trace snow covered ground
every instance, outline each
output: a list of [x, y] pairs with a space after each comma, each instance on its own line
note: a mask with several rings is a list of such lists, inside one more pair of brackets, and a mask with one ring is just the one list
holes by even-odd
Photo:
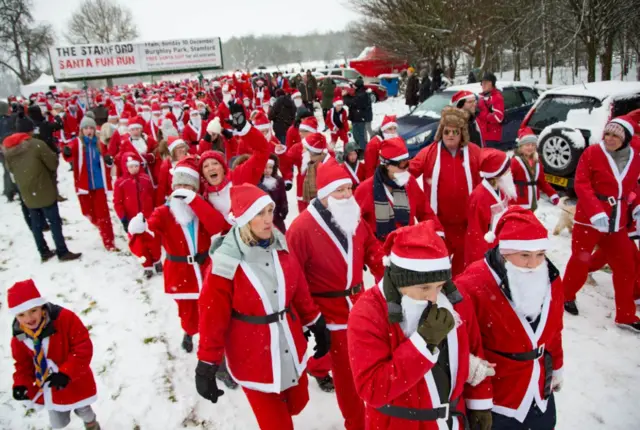
[[[18, 203], [0, 203], [0, 327], [4, 334], [0, 342], [0, 429], [7, 430], [48, 428], [47, 413], [34, 413], [12, 399], [11, 388], [12, 361], [10, 347], [10, 327], [12, 319], [7, 312], [5, 291], [14, 281], [33, 277], [46, 298], [75, 311], [90, 329], [94, 347], [92, 366], [98, 384], [99, 400], [94, 406], [104, 430], [119, 429], [167, 430], [185, 428], [200, 428], [214, 430], [253, 429], [257, 426], [243, 392], [227, 390], [216, 406], [197, 396], [194, 384], [195, 354], [187, 354], [180, 349], [181, 332], [175, 303], [163, 294], [162, 281], [158, 276], [149, 281], [143, 280], [138, 262], [128, 251], [123, 230], [115, 216], [112, 220], [117, 234], [117, 246], [124, 251], [117, 254], [105, 252], [96, 229], [81, 214], [74, 194], [71, 174], [64, 163], [59, 172], [61, 193], [70, 199], [61, 204], [61, 214], [65, 220], [64, 231], [70, 250], [83, 252], [82, 260], [62, 264], [55, 260], [41, 264], [31, 235], [22, 218]], [[564, 344], [565, 350], [565, 386], [557, 396], [559, 429], [592, 429], [625, 430], [638, 427], [640, 416], [637, 400], [640, 396], [640, 337], [616, 328], [613, 323], [613, 295], [610, 273], [597, 272], [598, 287], [585, 286], [578, 299], [581, 316], [565, 318]], [[294, 419], [296, 428], [306, 430], [336, 430], [344, 428], [334, 395], [321, 392], [314, 381], [310, 381], [310, 402], [302, 414]], [[550, 253], [551, 259], [563, 270], [570, 253], [570, 237], [566, 231], [552, 239], [555, 247]], [[393, 99], [375, 105], [374, 128], [386, 113], [404, 114], [407, 110], [402, 99]], [[543, 202], [538, 212], [540, 218], [550, 231], [557, 221], [560, 209]], [[297, 215], [295, 195], [292, 190], [289, 194], [290, 209], [289, 222]], [[75, 417], [68, 429], [77, 430], [83, 426]], [[366, 286], [371, 286], [372, 280], [369, 275]], [[46, 236], [52, 247], [53, 243], [47, 232]]]

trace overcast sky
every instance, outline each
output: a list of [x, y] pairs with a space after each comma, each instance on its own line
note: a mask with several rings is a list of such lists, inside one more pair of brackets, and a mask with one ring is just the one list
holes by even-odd
[[[156, 40], [218, 36], [225, 40], [231, 37], [252, 34], [303, 34], [315, 31], [342, 30], [348, 22], [357, 19], [357, 15], [345, 6], [346, 0], [324, 0], [316, 2], [301, 2], [293, 0], [192, 0], [161, 2], [157, 0], [115, 0], [130, 7], [137, 23], [140, 35], [139, 40]], [[58, 2], [47, 0], [34, 0], [34, 18], [39, 21], [47, 21], [53, 25], [58, 37], [58, 44], [67, 44], [63, 37], [66, 25], [72, 13], [83, 0], [65, 0]], [[242, 4], [242, 10], [234, 10], [234, 4]]]

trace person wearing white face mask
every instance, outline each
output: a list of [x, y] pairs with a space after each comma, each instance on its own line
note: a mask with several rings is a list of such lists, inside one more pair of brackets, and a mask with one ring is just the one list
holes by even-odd
[[412, 225], [420, 221], [433, 220], [438, 227], [438, 231], [443, 234], [443, 229], [425, 197], [417, 182], [409, 173], [409, 155], [404, 141], [400, 136], [383, 141], [380, 151], [380, 165], [373, 176], [360, 184], [356, 191], [355, 196], [361, 209], [363, 218], [370, 226], [379, 240], [383, 242], [389, 234], [400, 227]]
[[365, 177], [368, 178], [373, 176], [377, 167], [380, 165], [379, 155], [380, 147], [383, 141], [398, 136], [397, 131], [397, 115], [385, 115], [382, 122], [379, 132], [370, 139], [366, 146], [364, 154], [365, 172]]
[[[381, 279], [384, 271], [382, 264], [383, 251], [367, 223], [361, 220], [359, 206], [353, 197], [351, 179], [342, 166], [334, 162], [329, 162], [318, 167], [316, 179], [318, 190], [317, 197], [293, 222], [286, 235], [290, 250], [302, 267], [312, 297], [327, 321], [327, 326], [331, 332], [330, 360], [338, 403], [345, 421], [345, 428], [349, 430], [364, 429], [364, 405], [357, 392], [353, 380], [347, 347], [347, 322], [352, 305], [364, 293], [363, 268], [366, 263], [377, 280]], [[324, 378], [317, 378], [321, 388], [331, 379], [328, 375]]]
[[[482, 343], [471, 300], [451, 280], [451, 265], [446, 245], [437, 233], [435, 224], [430, 220], [416, 225], [400, 228], [389, 235], [384, 245], [386, 267], [383, 280], [363, 294], [354, 305], [348, 320], [348, 349], [355, 385], [366, 406], [366, 428], [382, 430], [403, 428], [424, 430], [455, 429], [491, 430], [491, 382], [484, 376], [469, 378], [472, 356], [484, 364]], [[465, 409], [472, 422], [472, 427], [466, 426]]]
[[468, 198], [466, 211], [468, 223], [464, 246], [464, 266], [466, 267], [475, 261], [480, 260], [484, 257], [486, 251], [492, 248], [495, 244], [495, 235], [493, 231], [501, 215], [507, 208], [510, 200], [516, 199], [517, 195], [510, 169], [510, 160], [506, 153], [492, 148], [484, 148], [482, 152], [480, 164], [480, 175], [483, 179], [476, 187]]
[[548, 232], [532, 212], [518, 206], [512, 206], [500, 218], [495, 229], [498, 244], [487, 252], [485, 258], [470, 265], [462, 275], [456, 278], [456, 285], [471, 297], [477, 317], [487, 361], [495, 364], [496, 377], [492, 379], [493, 392], [492, 421], [494, 430], [520, 429], [541, 430], [553, 430], [556, 424], [556, 411], [553, 393], [561, 389], [563, 382], [563, 352], [562, 339], [563, 317], [563, 286], [558, 269], [544, 256], [550, 245]]

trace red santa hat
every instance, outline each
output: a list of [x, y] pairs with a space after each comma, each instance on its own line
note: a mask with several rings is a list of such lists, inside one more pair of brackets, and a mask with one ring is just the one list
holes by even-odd
[[380, 129], [383, 132], [389, 128], [394, 127], [398, 128], [397, 127], [397, 116], [395, 115], [385, 115], [382, 122]]
[[169, 152], [172, 154], [173, 152], [178, 146], [183, 145], [187, 145], [185, 141], [181, 138], [177, 136], [169, 136], [167, 140], [168, 148]]
[[198, 164], [195, 158], [191, 156], [188, 156], [177, 163], [176, 167], [173, 169], [172, 188], [173, 190], [179, 185], [189, 185], [197, 191], [200, 186], [200, 175], [198, 169]]
[[496, 223], [494, 241], [497, 236], [499, 248], [503, 250], [528, 251], [535, 251], [546, 250], [551, 247], [551, 242], [548, 236], [548, 231], [532, 212], [519, 206], [510, 206], [502, 215]]
[[118, 116], [115, 106], [111, 105], [109, 108], [108, 113], [108, 120], [112, 120], [117, 119], [119, 118], [119, 114]]
[[7, 296], [7, 302], [10, 314], [14, 316], [36, 307], [45, 305], [47, 302], [40, 294], [32, 279], [16, 282], [13, 286], [8, 289]]
[[399, 162], [409, 159], [409, 154], [404, 141], [401, 137], [395, 137], [390, 139], [384, 140], [380, 148], [380, 159], [383, 164], [388, 164], [394, 162]]
[[199, 110], [195, 109], [191, 109], [189, 112], [190, 117], [196, 116], [200, 116], [200, 114]]
[[449, 279], [451, 267], [450, 257], [445, 243], [442, 238], [438, 236], [433, 221], [426, 221], [414, 225], [400, 228], [389, 234], [384, 244], [384, 249], [386, 256], [382, 259], [385, 266], [393, 265], [414, 272], [442, 272], [444, 279], [435, 279], [431, 282]]
[[323, 199], [330, 195], [333, 192], [343, 185], [352, 184], [352, 181], [348, 172], [342, 165], [334, 162], [327, 162], [319, 165], [316, 176], [317, 198], [319, 199]]
[[297, 98], [301, 98], [302, 96], [302, 95], [299, 91], [295, 91], [291, 96], [292, 99]]
[[130, 113], [128, 111], [124, 111], [121, 116], [120, 115], [119, 122], [122, 124], [128, 124], [131, 117]]
[[235, 225], [241, 227], [247, 224], [267, 206], [274, 203], [269, 195], [255, 185], [244, 183], [246, 184], [234, 186], [230, 190], [231, 206], [231, 211], [230, 218], [234, 220]]
[[603, 135], [609, 133], [618, 136], [622, 140], [625, 145], [628, 144], [636, 133], [640, 134], [640, 127], [634, 117], [628, 114], [614, 118], [607, 123], [603, 131]]
[[537, 144], [538, 138], [530, 127], [525, 127], [521, 129], [520, 128], [516, 142], [517, 142], [517, 146], [526, 145], [524, 144], [532, 143]]
[[340, 95], [336, 95], [334, 98], [333, 102], [333, 106], [336, 107], [340, 106], [344, 106], [344, 102], [341, 96]]
[[132, 166], [139, 166], [141, 162], [130, 153], [128, 153], [127, 156], [126, 161], [126, 165], [127, 167]]
[[457, 108], [462, 108], [467, 100], [476, 98], [476, 96], [473, 92], [465, 90], [461, 90], [457, 92], [456, 92], [452, 98], [451, 101], [451, 105]]
[[104, 99], [102, 95], [98, 93], [95, 98], [95, 102], [97, 105], [101, 105], [104, 104]]
[[128, 128], [130, 131], [136, 129], [143, 129], [144, 127], [145, 122], [143, 118], [139, 116], [135, 116], [129, 120], [129, 123]]
[[327, 151], [327, 142], [325, 137], [322, 133], [314, 132], [302, 140], [303, 147], [310, 152], [315, 154], [319, 154]]
[[214, 150], [209, 150], [202, 153], [200, 157], [199, 164], [198, 168], [200, 173], [202, 173], [203, 167], [205, 162], [210, 159], [213, 159], [223, 166], [225, 174], [227, 173], [228, 167], [224, 157], [224, 153]]
[[480, 173], [481, 177], [488, 179], [494, 178], [503, 175], [510, 166], [509, 161], [510, 160], [506, 153], [496, 149], [490, 148], [484, 148], [482, 152], [481, 158]]
[[254, 127], [261, 131], [265, 130], [269, 130], [271, 128], [271, 124], [268, 118], [264, 112], [265, 111], [256, 111], [256, 113], [253, 119], [253, 123]]
[[303, 118], [300, 124], [299, 129], [301, 131], [308, 131], [306, 132], [316, 133], [318, 130], [318, 124], [317, 120], [314, 116], [310, 116], [310, 117]]
[[152, 113], [157, 114], [161, 114], [162, 110], [160, 104], [156, 102], [155, 102], [151, 104], [151, 107]]

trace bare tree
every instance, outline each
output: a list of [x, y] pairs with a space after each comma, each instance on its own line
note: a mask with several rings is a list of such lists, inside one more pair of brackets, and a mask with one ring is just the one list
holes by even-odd
[[139, 35], [137, 27], [134, 22], [131, 10], [119, 4], [114, 0], [85, 0], [73, 14], [68, 24], [68, 32], [65, 37], [69, 43], [76, 44], [101, 43], [109, 43], [134, 40]]
[[48, 48], [53, 44], [53, 32], [51, 27], [46, 24], [35, 25], [31, 10], [32, 4], [30, 0], [0, 0], [0, 66], [16, 75], [23, 84], [27, 84], [38, 78], [47, 65]]

